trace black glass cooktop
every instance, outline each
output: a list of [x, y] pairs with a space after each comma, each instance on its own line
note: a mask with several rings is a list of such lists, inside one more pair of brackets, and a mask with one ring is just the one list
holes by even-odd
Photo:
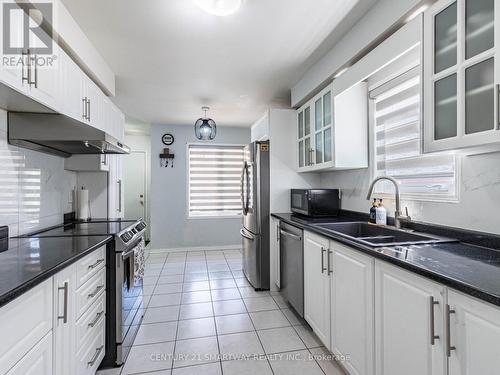
[[19, 237], [61, 237], [84, 236], [97, 236], [114, 235], [133, 224], [136, 221], [131, 220], [131, 221], [100, 222], [73, 223], [50, 228], [27, 234]]

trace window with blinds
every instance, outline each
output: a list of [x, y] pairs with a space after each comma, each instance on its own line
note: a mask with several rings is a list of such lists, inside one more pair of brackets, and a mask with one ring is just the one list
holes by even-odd
[[209, 145], [199, 145], [193, 144], [188, 146], [188, 208], [190, 217], [219, 216], [235, 216], [240, 215], [242, 210], [241, 199], [241, 175], [243, 164], [243, 146]]
[[[416, 67], [397, 77], [370, 92], [374, 125], [375, 141], [375, 176], [385, 175], [393, 177], [400, 182], [401, 193], [407, 198], [427, 200], [457, 200], [457, 165], [456, 156], [447, 154], [433, 155], [425, 155], [421, 153], [421, 134], [420, 113], [421, 109], [420, 68]], [[378, 185], [378, 193], [392, 193], [394, 188], [391, 183], [381, 181]]]

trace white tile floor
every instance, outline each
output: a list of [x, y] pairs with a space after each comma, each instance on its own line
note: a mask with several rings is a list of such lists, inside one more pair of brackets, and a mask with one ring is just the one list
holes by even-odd
[[147, 306], [144, 317], [128, 359], [123, 368], [101, 371], [100, 375], [150, 374], [155, 375], [191, 375], [200, 374], [215, 375], [308, 374], [344, 375], [344, 373], [336, 363], [327, 359], [327, 351], [305, 322], [293, 312], [279, 293], [257, 292], [249, 285], [241, 270], [242, 266], [241, 252], [237, 250], [163, 253], [153, 253], [148, 257], [144, 281]]

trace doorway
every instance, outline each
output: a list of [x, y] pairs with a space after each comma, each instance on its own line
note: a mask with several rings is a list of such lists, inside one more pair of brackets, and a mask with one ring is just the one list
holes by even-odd
[[124, 162], [123, 175], [125, 184], [124, 185], [124, 210], [126, 218], [133, 219], [144, 218], [149, 227], [147, 203], [149, 198], [147, 195], [147, 155], [145, 151], [131, 151], [129, 155], [124, 155]]

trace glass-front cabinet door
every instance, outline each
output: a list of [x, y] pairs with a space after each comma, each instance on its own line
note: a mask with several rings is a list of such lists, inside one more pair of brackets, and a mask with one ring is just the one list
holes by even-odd
[[331, 92], [330, 86], [297, 111], [298, 141], [298, 169], [309, 170], [325, 167], [328, 163], [332, 164], [333, 160], [333, 100]]
[[500, 142], [499, 112], [499, 75], [500, 57], [497, 52], [500, 41], [500, 3], [495, 0], [440, 0], [427, 10], [424, 16], [424, 102], [424, 151], [429, 152], [477, 146]]

